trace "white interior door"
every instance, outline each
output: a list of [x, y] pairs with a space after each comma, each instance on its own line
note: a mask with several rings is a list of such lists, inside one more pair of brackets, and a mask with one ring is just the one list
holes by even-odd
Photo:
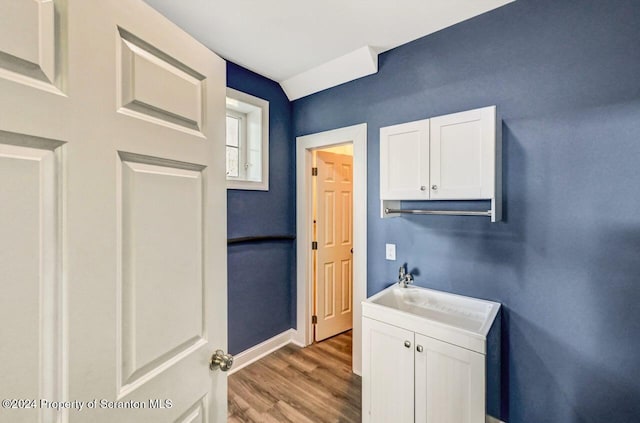
[[[226, 377], [221, 371], [211, 372], [207, 363], [214, 349], [226, 349], [226, 205], [224, 145], [225, 62], [139, 0], [0, 0], [0, 265], [0, 321], [12, 323], [0, 328], [0, 398], [35, 399], [34, 409], [2, 409], [0, 423], [43, 422], [226, 422]], [[73, 407], [59, 411], [40, 401], [72, 401]]]
[[315, 330], [315, 340], [319, 341], [343, 332], [352, 328], [353, 303], [353, 253], [353, 156], [317, 151], [316, 156], [318, 169], [316, 183], [317, 244], [316, 303], [317, 324]]

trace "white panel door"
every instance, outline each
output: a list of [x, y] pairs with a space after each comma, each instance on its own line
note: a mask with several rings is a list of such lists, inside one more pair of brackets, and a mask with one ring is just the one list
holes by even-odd
[[384, 200], [412, 200], [429, 199], [429, 119], [380, 128], [380, 198]]
[[[1, 399], [38, 399], [43, 397], [58, 401], [61, 397], [63, 370], [60, 365], [63, 346], [61, 341], [62, 285], [59, 244], [60, 240], [60, 190], [59, 179], [61, 142], [24, 136], [0, 130], [0, 287], [4, 293], [0, 297], [0, 321], [4, 323], [0, 329], [0, 395]], [[26, 405], [32, 408], [0, 409], [0, 422], [24, 423], [38, 421], [55, 422], [57, 412], [50, 410], [39, 410], [36, 404], [16, 404], [10, 406], [20, 407]]]
[[352, 252], [353, 242], [353, 156], [318, 151], [316, 155], [318, 172], [316, 182], [317, 243], [316, 304], [317, 324], [315, 328], [315, 340], [319, 341], [338, 334], [352, 328], [353, 308], [353, 256]]
[[416, 352], [415, 357], [415, 423], [485, 423], [485, 359], [484, 355], [415, 333]]
[[[226, 348], [226, 205], [224, 143], [225, 62], [139, 0], [0, 0], [0, 233], [0, 320], [13, 323], [0, 328], [0, 398], [36, 399], [35, 409], [2, 409], [0, 423], [36, 422], [226, 422], [226, 374], [207, 368], [213, 350]], [[71, 401], [72, 408], [59, 411], [47, 405], [53, 401]]]
[[430, 182], [431, 200], [462, 199], [491, 199], [494, 195], [495, 162], [496, 152], [496, 110], [495, 106], [472, 110], [439, 117], [431, 118], [430, 123]]
[[414, 423], [414, 333], [410, 331], [367, 318], [363, 318], [363, 328], [362, 409], [363, 423]]

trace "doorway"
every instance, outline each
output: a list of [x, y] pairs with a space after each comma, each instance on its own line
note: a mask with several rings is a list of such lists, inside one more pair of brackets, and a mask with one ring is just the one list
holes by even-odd
[[312, 190], [313, 264], [312, 286], [313, 300], [312, 321], [315, 343], [352, 329], [353, 307], [353, 285], [352, 281], [353, 267], [353, 143], [313, 150]]
[[361, 303], [366, 297], [367, 239], [366, 235], [367, 221], [367, 124], [360, 124], [352, 126], [300, 137], [296, 141], [296, 184], [297, 262], [296, 303], [297, 326], [294, 342], [304, 346], [310, 345], [314, 340], [314, 330], [311, 317], [314, 310], [313, 279], [314, 273], [313, 262], [314, 256], [313, 243], [314, 239], [313, 216], [313, 151], [348, 144], [353, 146], [353, 163], [352, 178], [353, 182], [352, 237], [353, 252], [352, 259], [352, 318], [353, 334], [352, 365], [354, 373], [361, 375]]

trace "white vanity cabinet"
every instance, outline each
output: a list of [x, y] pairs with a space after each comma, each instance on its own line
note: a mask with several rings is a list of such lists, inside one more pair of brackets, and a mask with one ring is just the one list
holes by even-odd
[[501, 127], [497, 121], [496, 106], [482, 108], [380, 128], [380, 195], [383, 211], [386, 207], [399, 208], [399, 200], [492, 200], [492, 221], [498, 221], [501, 217]]
[[363, 347], [368, 349], [363, 355], [363, 422], [380, 423], [394, 422], [399, 423], [414, 423], [414, 398], [413, 391], [415, 363], [414, 358], [414, 332], [366, 318], [363, 321]]
[[376, 423], [396, 422], [401, 423], [479, 423], [485, 421], [485, 355], [372, 319], [363, 318], [363, 422]]
[[485, 355], [428, 337], [415, 334], [415, 422], [441, 423], [448, 422], [468, 423], [485, 421]]
[[501, 380], [500, 367], [500, 303], [414, 286], [403, 288], [396, 284], [362, 302], [362, 422], [367, 423], [484, 423], [487, 415], [500, 416]]

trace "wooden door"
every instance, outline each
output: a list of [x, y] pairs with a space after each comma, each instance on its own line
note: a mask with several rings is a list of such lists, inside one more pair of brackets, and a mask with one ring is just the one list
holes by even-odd
[[42, 422], [226, 422], [226, 376], [207, 368], [213, 350], [226, 348], [226, 206], [224, 140], [225, 62], [139, 0], [0, 0], [0, 222], [0, 321], [12, 323], [0, 328], [0, 397], [54, 401], [74, 401], [77, 406], [59, 411], [41, 404], [32, 409], [4, 409], [0, 415], [1, 423]]
[[384, 200], [410, 200], [429, 199], [429, 119], [380, 128], [380, 198]]
[[415, 365], [415, 423], [485, 423], [485, 362], [484, 355], [431, 338], [416, 334], [415, 339], [416, 346]]
[[495, 106], [478, 109], [432, 118], [430, 122], [431, 141], [430, 164], [430, 199], [490, 199], [494, 197], [494, 189], [496, 146], [496, 110]]
[[363, 334], [362, 405], [363, 423], [414, 423], [414, 336], [413, 332], [368, 318], [363, 318]]
[[316, 192], [317, 238], [316, 308], [317, 322], [315, 329], [315, 340], [319, 341], [338, 334], [352, 328], [353, 308], [353, 253], [353, 156], [318, 151], [316, 154], [317, 164]]

